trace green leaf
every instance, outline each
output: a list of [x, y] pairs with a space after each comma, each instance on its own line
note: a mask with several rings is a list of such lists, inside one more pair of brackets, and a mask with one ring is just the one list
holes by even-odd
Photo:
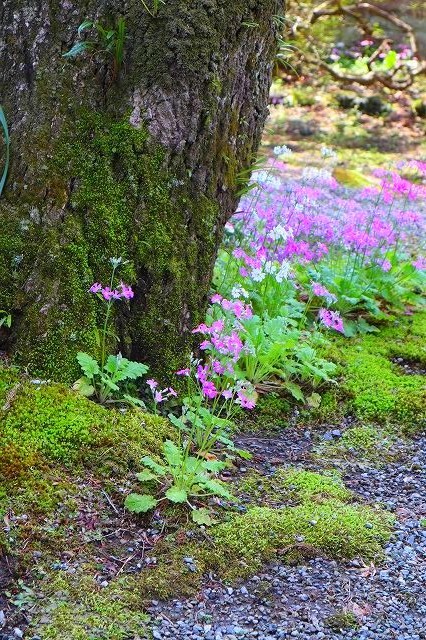
[[179, 466], [182, 462], [182, 455], [181, 451], [177, 445], [170, 440], [166, 440], [163, 447], [164, 454], [166, 459], [171, 466]]
[[204, 476], [203, 477], [197, 476], [196, 481], [205, 488], [216, 495], [230, 499], [232, 495], [229, 491], [223, 484], [218, 481], [210, 479]]
[[157, 478], [156, 474], [155, 474], [150, 471], [146, 470], [136, 474], [136, 478], [141, 482], [147, 482], [151, 480], [156, 480]]
[[0, 196], [1, 196], [6, 180], [8, 172], [9, 167], [10, 155], [10, 140], [7, 122], [4, 112], [0, 105], [0, 124], [3, 130], [4, 139], [5, 147], [5, 159], [3, 171], [2, 175], [0, 179]]
[[386, 69], [388, 70], [392, 69], [395, 65], [397, 61], [398, 56], [395, 50], [390, 50], [386, 56], [383, 60], [383, 64]]
[[291, 382], [286, 382], [283, 386], [296, 400], [300, 401], [304, 401], [304, 395], [302, 391], [300, 386], [295, 383]]
[[92, 43], [87, 41], [83, 42], [78, 42], [67, 52], [63, 54], [63, 57], [70, 58], [76, 57], [81, 54], [88, 50], [92, 47]]
[[171, 501], [175, 503], [182, 503], [186, 502], [188, 498], [188, 494], [187, 493], [184, 489], [180, 489], [176, 486], [172, 486], [165, 492], [165, 496]]
[[83, 31], [83, 30], [92, 28], [94, 24], [93, 21], [87, 20], [85, 20], [79, 25], [78, 30], [78, 35], [80, 36]]
[[196, 523], [200, 525], [204, 525], [209, 526], [213, 524], [213, 520], [208, 509], [204, 508], [201, 508], [192, 510], [192, 520]]
[[94, 386], [90, 384], [90, 380], [87, 377], [83, 376], [74, 383], [72, 388], [81, 395], [86, 397], [90, 397], [94, 394], [95, 390]]
[[207, 461], [203, 461], [202, 466], [205, 470], [216, 473], [220, 471], [225, 468], [226, 464], [226, 463], [223, 462], [218, 460], [205, 460]]
[[123, 394], [123, 400], [129, 403], [130, 405], [135, 406], [141, 407], [141, 408], [146, 410], [147, 408], [144, 402], [139, 398], [134, 397], [127, 394]]
[[148, 511], [156, 506], [158, 501], [152, 496], [148, 494], [140, 495], [142, 494], [130, 493], [127, 497], [124, 504], [126, 508], [130, 511], [134, 513], [144, 513]]
[[118, 370], [120, 365], [120, 363], [117, 356], [111, 355], [107, 357], [107, 359], [106, 363], [104, 367], [104, 370], [111, 374], [115, 374]]
[[97, 361], [88, 354], [83, 352], [78, 352], [77, 356], [77, 360], [79, 363], [85, 375], [90, 378], [100, 373], [100, 369]]
[[151, 469], [157, 474], [161, 476], [167, 475], [166, 474], [166, 468], [163, 466], [159, 464], [150, 457], [148, 456], [144, 456], [141, 460], [142, 464], [147, 467]]
[[128, 360], [124, 358], [122, 360], [122, 367], [125, 374], [125, 379], [136, 379], [146, 374], [148, 370], [148, 366], [142, 363]]

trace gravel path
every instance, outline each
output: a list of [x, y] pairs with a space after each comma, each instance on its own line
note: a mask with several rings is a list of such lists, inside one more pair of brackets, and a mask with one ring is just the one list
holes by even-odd
[[[240, 638], [256, 638], [260, 640], [287, 638], [338, 640], [344, 638], [358, 640], [426, 640], [426, 529], [421, 522], [426, 516], [426, 436], [407, 443], [403, 457], [379, 469], [364, 463], [346, 469], [345, 483], [366, 501], [381, 504], [395, 513], [398, 522], [392, 539], [386, 548], [386, 563], [380, 567], [366, 566], [359, 560], [346, 564], [319, 558], [307, 561], [305, 565], [294, 567], [278, 564], [264, 566], [263, 572], [234, 589], [218, 583], [212, 587], [211, 581], [194, 600], [174, 600], [168, 604], [153, 601], [151, 609], [153, 634], [155, 639], [196, 640], [234, 640]], [[329, 617], [344, 610], [353, 612], [360, 622], [357, 629], [333, 630], [329, 625]], [[306, 455], [306, 435], [301, 432], [298, 454]]]

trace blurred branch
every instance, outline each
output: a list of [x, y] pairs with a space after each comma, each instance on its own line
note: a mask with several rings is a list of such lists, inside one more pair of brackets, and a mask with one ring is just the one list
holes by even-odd
[[[303, 58], [309, 62], [322, 68], [338, 81], [345, 83], [356, 83], [366, 86], [370, 86], [378, 83], [391, 89], [404, 89], [412, 85], [417, 76], [426, 72], [426, 61], [421, 58], [416, 34], [411, 25], [394, 14], [368, 2], [357, 1], [351, 4], [343, 4], [342, 0], [326, 0], [312, 10], [304, 20], [298, 15], [290, 29], [293, 36], [303, 36], [307, 45], [307, 50], [302, 52]], [[323, 60], [318, 50], [317, 44], [312, 34], [312, 27], [320, 19], [342, 17], [355, 22], [358, 27], [364, 34], [380, 43], [377, 48], [365, 61], [368, 71], [364, 73], [351, 73], [341, 69]], [[375, 26], [370, 21], [374, 17], [386, 22], [395, 27], [402, 32], [408, 41], [411, 52], [410, 60], [396, 59], [391, 68], [384, 69], [376, 64], [379, 58], [384, 56], [392, 50], [392, 39], [385, 35], [375, 35]]]

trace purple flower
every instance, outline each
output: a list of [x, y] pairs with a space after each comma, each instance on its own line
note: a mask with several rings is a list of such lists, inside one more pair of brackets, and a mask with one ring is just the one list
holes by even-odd
[[342, 333], [344, 333], [343, 321], [338, 312], [335, 312], [328, 309], [322, 308], [319, 312], [319, 317], [322, 323], [326, 326]]
[[168, 389], [169, 395], [173, 397], [177, 397], [178, 395], [177, 393], [173, 388], [169, 387]]
[[149, 387], [150, 387], [151, 391], [154, 391], [158, 385], [158, 383], [156, 380], [152, 379], [148, 379], [146, 382]]
[[121, 282], [120, 286], [122, 294], [122, 298], [123, 297], [127, 299], [130, 299], [134, 297], [134, 293], [131, 287], [122, 282]]
[[164, 401], [165, 399], [163, 396], [161, 391], [156, 391], [154, 395], [154, 399], [156, 403], [160, 403]]
[[188, 368], [184, 368], [186, 369], [183, 369], [176, 371], [176, 375], [180, 376], [184, 376], [189, 377], [190, 375], [190, 369]]
[[221, 395], [226, 399], [231, 399], [233, 395], [232, 391], [228, 389], [225, 389], [222, 393]]
[[109, 288], [111, 287], [103, 287], [101, 291], [102, 295], [106, 301], [107, 301], [111, 300], [114, 296], [114, 292]]
[[102, 290], [102, 286], [100, 283], [96, 282], [90, 287], [89, 292], [94, 294], [98, 293]]
[[211, 399], [214, 399], [218, 394], [218, 392], [213, 382], [207, 380], [202, 383], [202, 391], [205, 396]]

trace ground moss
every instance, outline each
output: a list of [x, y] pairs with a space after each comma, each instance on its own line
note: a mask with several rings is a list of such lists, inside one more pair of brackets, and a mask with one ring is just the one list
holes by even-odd
[[345, 504], [338, 500], [331, 499], [321, 502], [306, 502], [296, 506], [277, 509], [266, 507], [254, 507], [242, 515], [234, 516], [230, 521], [216, 526], [213, 535], [217, 550], [224, 560], [224, 569], [228, 575], [248, 575], [255, 572], [265, 561], [272, 560], [278, 552], [287, 553], [296, 550], [316, 555], [324, 555], [339, 559], [349, 559], [358, 556], [367, 559], [382, 557], [382, 546], [390, 537], [392, 520], [391, 516], [360, 505]]
[[77, 394], [61, 384], [38, 384], [24, 379], [17, 385], [6, 368], [0, 372], [5, 400], [1, 414], [1, 439], [0, 477], [18, 476], [24, 470], [33, 467], [37, 458], [41, 456], [47, 460], [56, 461], [69, 465], [80, 463], [91, 464], [93, 468], [106, 470], [109, 466], [117, 474], [120, 468], [126, 471], [136, 466], [140, 457], [146, 453], [160, 454], [163, 441], [175, 431], [165, 419], [135, 409], [124, 413], [114, 409], [106, 409]]
[[335, 396], [344, 403], [344, 412], [353, 413], [361, 419], [378, 423], [395, 425], [408, 432], [423, 429], [426, 424], [426, 387], [423, 375], [406, 375], [401, 368], [391, 361], [397, 356], [423, 363], [426, 359], [425, 341], [426, 331], [426, 313], [418, 313], [399, 320], [387, 326], [382, 327], [380, 333], [347, 340], [342, 338], [336, 338], [328, 350], [328, 356], [338, 363], [341, 378]]
[[383, 463], [388, 458], [392, 455], [392, 446], [395, 441], [395, 435], [390, 431], [386, 431], [370, 424], [363, 426], [358, 426], [348, 429], [343, 432], [342, 437], [335, 441], [321, 443], [316, 450], [316, 454], [320, 459], [324, 459], [338, 457], [354, 457], [379, 463]]
[[276, 506], [300, 504], [308, 500], [315, 502], [320, 502], [325, 499], [337, 499], [343, 502], [350, 501], [353, 497], [350, 491], [346, 489], [340, 477], [336, 472], [318, 473], [301, 469], [282, 469], [277, 470], [274, 474], [265, 476], [254, 470], [250, 472], [238, 483], [237, 492], [241, 499], [245, 498], [260, 505]]
[[137, 586], [137, 579], [126, 576], [113, 580], [108, 586], [101, 587], [87, 567], [82, 567], [74, 576], [63, 572], [51, 576], [42, 584], [44, 603], [42, 615], [35, 618], [31, 624], [33, 634], [40, 634], [43, 640], [87, 640], [91, 638], [101, 638], [107, 640], [126, 640], [130, 637], [139, 637], [143, 634], [148, 617], [143, 613], [140, 596]]

